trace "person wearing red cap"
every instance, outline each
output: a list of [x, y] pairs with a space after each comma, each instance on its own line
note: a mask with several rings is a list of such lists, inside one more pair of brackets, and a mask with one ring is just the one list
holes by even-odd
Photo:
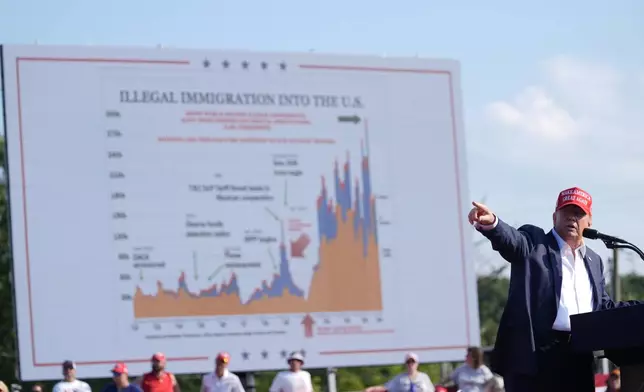
[[238, 376], [228, 370], [228, 366], [230, 361], [230, 355], [224, 351], [217, 354], [215, 361], [215, 368], [213, 372], [202, 376], [201, 392], [245, 392], [244, 388]]
[[129, 373], [126, 364], [121, 362], [115, 364], [111, 371], [112, 375], [113, 382], [110, 383], [103, 388], [102, 392], [141, 392], [141, 388], [138, 386], [129, 382]]
[[578, 186], [564, 190], [559, 193], [552, 218], [553, 228], [547, 233], [540, 227], [528, 224], [517, 229], [502, 221], [485, 205], [474, 202], [468, 217], [470, 223], [491, 242], [492, 248], [511, 264], [510, 288], [507, 301], [500, 322], [492, 359], [492, 370], [504, 377], [505, 387], [508, 392], [556, 391], [594, 391], [593, 353], [577, 353], [571, 349], [570, 315], [639, 304], [640, 300], [615, 303], [606, 292], [603, 264], [600, 256], [584, 243], [583, 230], [592, 226], [592, 196]]
[[162, 353], [158, 352], [153, 355], [151, 361], [152, 371], [145, 374], [143, 376], [140, 380], [139, 384], [144, 392], [180, 392], [180, 388], [174, 374], [166, 371], [166, 356]]

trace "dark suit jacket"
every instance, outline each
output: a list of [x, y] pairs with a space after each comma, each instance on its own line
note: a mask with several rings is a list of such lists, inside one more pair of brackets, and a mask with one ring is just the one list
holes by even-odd
[[[511, 271], [510, 284], [507, 302], [501, 318], [492, 359], [492, 369], [501, 375], [514, 374], [536, 375], [537, 370], [536, 349], [546, 342], [557, 314], [562, 284], [562, 263], [558, 243], [552, 232], [545, 233], [543, 229], [532, 225], [523, 225], [517, 230], [498, 218], [497, 226], [491, 230], [479, 230], [491, 243], [493, 248], [506, 260], [511, 263]], [[587, 247], [584, 259], [593, 290], [593, 311], [639, 304], [641, 301], [613, 302], [606, 291], [603, 264], [599, 255]]]

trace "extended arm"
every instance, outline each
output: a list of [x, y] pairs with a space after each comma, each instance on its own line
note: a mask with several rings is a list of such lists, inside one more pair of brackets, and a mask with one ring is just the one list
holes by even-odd
[[525, 260], [530, 252], [532, 251], [533, 245], [531, 233], [541, 229], [530, 225], [525, 225], [517, 229], [509, 225], [495, 216], [495, 222], [491, 225], [476, 225], [476, 229], [491, 242], [492, 248], [496, 251], [507, 261], [511, 263], [520, 260]]
[[491, 242], [493, 249], [497, 251], [506, 261], [510, 262], [523, 261], [532, 250], [533, 246], [532, 237], [540, 232], [543, 236], [543, 230], [537, 227], [529, 225], [525, 225], [517, 230], [501, 220], [486, 206], [477, 202], [473, 202], [473, 207], [468, 215], [469, 222]]
[[174, 374], [170, 374], [171, 376], [172, 384], [173, 388], [173, 392], [181, 392], [181, 389], [179, 383], [178, 383]]

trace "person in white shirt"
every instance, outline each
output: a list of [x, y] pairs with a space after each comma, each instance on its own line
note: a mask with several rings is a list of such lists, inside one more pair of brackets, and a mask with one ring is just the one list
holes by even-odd
[[417, 354], [413, 353], [407, 353], [405, 356], [405, 364], [407, 371], [399, 374], [389, 381], [384, 385], [368, 387], [364, 392], [434, 392], [435, 390], [434, 386], [430, 378], [426, 373], [418, 371], [419, 359]]
[[53, 386], [53, 392], [91, 392], [91, 387], [86, 382], [76, 379], [76, 366], [74, 362], [68, 360], [63, 362], [62, 367], [62, 372], [65, 380], [59, 382]]
[[201, 392], [245, 392], [244, 388], [238, 376], [228, 370], [228, 365], [230, 361], [230, 355], [225, 352], [221, 352], [216, 356], [215, 363], [215, 368], [213, 372], [205, 375], [202, 377]]
[[280, 372], [275, 376], [269, 389], [269, 392], [313, 392], [312, 382], [310, 372], [301, 369], [304, 364], [304, 358], [299, 352], [292, 352], [287, 359], [289, 370]]
[[455, 369], [450, 378], [458, 387], [460, 392], [484, 392], [486, 385], [494, 376], [490, 370], [483, 362], [483, 351], [478, 347], [468, 347], [465, 362], [462, 366]]

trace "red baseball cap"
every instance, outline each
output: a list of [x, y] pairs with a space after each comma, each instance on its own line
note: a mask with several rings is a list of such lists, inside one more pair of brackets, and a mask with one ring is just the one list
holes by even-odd
[[230, 355], [226, 352], [221, 352], [217, 354], [216, 359], [217, 362], [228, 363], [229, 363], [230, 359]]
[[115, 365], [112, 369], [112, 373], [115, 374], [121, 374], [126, 373], [127, 375], [128, 371], [127, 367], [124, 362], [120, 362], [116, 364]]
[[160, 352], [156, 352], [152, 357], [152, 361], [155, 361], [162, 362], [166, 360], [166, 358], [164, 354]]
[[572, 187], [561, 191], [558, 197], [556, 207], [556, 211], [568, 205], [576, 205], [582, 209], [586, 214], [591, 215], [592, 213], [592, 197], [585, 191], [580, 188], [576, 187]]

